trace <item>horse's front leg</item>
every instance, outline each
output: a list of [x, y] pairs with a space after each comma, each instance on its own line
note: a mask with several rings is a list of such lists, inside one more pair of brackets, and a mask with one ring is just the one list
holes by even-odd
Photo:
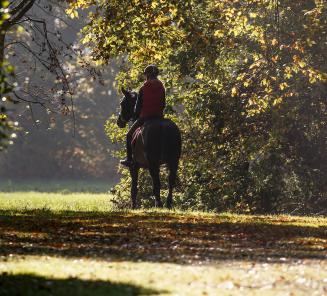
[[155, 197], [155, 206], [158, 207], [162, 208], [163, 206], [160, 196], [160, 170], [159, 165], [155, 164], [151, 164], [153, 165], [149, 165], [149, 171], [152, 179], [153, 185], [153, 194]]
[[137, 202], [138, 183], [138, 178], [139, 168], [138, 166], [133, 164], [130, 168], [130, 174], [132, 179], [131, 194], [132, 208], [135, 209], [138, 207]]

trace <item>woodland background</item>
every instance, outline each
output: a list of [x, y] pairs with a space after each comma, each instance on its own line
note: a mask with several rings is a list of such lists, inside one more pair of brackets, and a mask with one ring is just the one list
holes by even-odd
[[[22, 100], [33, 101], [31, 103], [12, 97], [21, 103], [9, 105], [9, 113], [14, 121], [19, 123], [18, 129], [14, 131], [14, 145], [9, 145], [6, 150], [0, 153], [0, 176], [2, 180], [22, 181], [26, 182], [36, 180], [46, 182], [50, 180], [61, 181], [85, 180], [90, 181], [110, 181], [111, 184], [117, 181], [116, 166], [117, 162], [110, 156], [109, 149], [111, 145], [104, 132], [104, 124], [109, 115], [116, 111], [118, 100], [116, 90], [114, 86], [114, 77], [118, 67], [113, 63], [109, 66], [101, 69], [101, 83], [92, 76], [89, 71], [85, 69], [85, 61], [81, 62], [81, 54], [77, 55], [77, 49], [85, 50], [78, 45], [80, 37], [78, 33], [86, 22], [81, 19], [72, 21], [65, 13], [67, 5], [59, 1], [34, 1], [34, 5], [21, 20], [29, 18], [40, 20], [45, 20], [49, 32], [48, 37], [57, 51], [56, 53], [61, 64], [66, 67], [69, 78], [69, 82], [74, 90], [73, 99], [75, 103], [74, 113], [75, 119], [69, 114], [63, 115], [60, 109], [58, 94], [64, 88], [54, 81], [57, 75], [45, 68], [35, 56], [42, 53], [45, 60], [51, 61], [49, 50], [44, 44], [45, 39], [41, 32], [31, 29], [33, 25], [42, 28], [42, 24], [27, 21], [14, 26], [6, 36], [6, 53], [10, 63], [14, 67], [15, 78], [21, 88], [18, 94]], [[83, 55], [87, 56], [87, 52], [82, 51]]]

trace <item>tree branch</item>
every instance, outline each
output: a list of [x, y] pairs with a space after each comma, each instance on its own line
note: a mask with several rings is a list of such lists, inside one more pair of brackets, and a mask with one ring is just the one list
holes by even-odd
[[30, 52], [35, 59], [39, 61], [41, 65], [43, 65], [46, 69], [50, 71], [50, 65], [46, 65], [50, 63], [49, 62], [40, 58], [40, 56], [36, 53], [25, 43], [21, 41], [15, 41], [17, 42], [12, 42], [9, 44], [7, 45], [16, 45], [16, 44], [21, 46], [29, 52]]
[[31, 0], [26, 2], [27, 1], [23, 0], [22, 2], [11, 11], [12, 17], [8, 20], [3, 23], [3, 27], [5, 31], [6, 30], [9, 28], [22, 18], [33, 6], [35, 2], [35, 0]]
[[54, 18], [58, 19], [70, 28], [71, 28], [77, 32], [79, 32], [79, 29], [75, 27], [59, 16], [57, 15], [52, 14], [51, 12], [45, 9], [40, 5], [36, 3], [34, 4], [45, 13], [50, 16]]
[[22, 0], [17, 6], [12, 8], [9, 13], [12, 16], [19, 12], [19, 10], [20, 10], [26, 5], [26, 1]]
[[25, 99], [19, 95], [18, 96], [17, 92], [13, 91], [13, 93], [16, 97], [18, 100], [26, 102], [30, 104], [32, 103], [33, 104], [38, 104], [42, 106], [43, 107], [45, 107], [45, 104], [39, 101], [36, 101]]

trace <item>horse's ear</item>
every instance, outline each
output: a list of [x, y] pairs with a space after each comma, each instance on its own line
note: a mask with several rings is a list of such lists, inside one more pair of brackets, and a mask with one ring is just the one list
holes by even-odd
[[128, 91], [123, 87], [121, 87], [121, 89], [122, 93], [126, 96], [128, 93]]

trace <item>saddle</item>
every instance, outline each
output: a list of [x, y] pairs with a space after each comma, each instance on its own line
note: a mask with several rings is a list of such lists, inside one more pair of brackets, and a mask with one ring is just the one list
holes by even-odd
[[133, 153], [133, 161], [137, 162], [141, 167], [146, 168], [148, 165], [144, 152], [144, 144], [142, 136], [144, 125], [142, 126], [137, 128], [133, 135], [131, 144]]
[[159, 120], [163, 120], [164, 119], [153, 117], [155, 118], [150, 118], [146, 120], [145, 121], [141, 126], [137, 128], [133, 134], [131, 143], [132, 147], [136, 147], [135, 146], [138, 140], [141, 137], [142, 133], [147, 126]]
[[141, 167], [146, 168], [148, 167], [148, 162], [147, 158], [145, 154], [145, 147], [144, 147], [147, 141], [147, 131], [146, 129], [152, 124], [159, 120], [161, 121], [163, 119], [155, 119], [151, 120], [148, 120], [141, 126], [137, 128], [133, 134], [131, 144], [133, 152], [133, 161], [137, 162]]

